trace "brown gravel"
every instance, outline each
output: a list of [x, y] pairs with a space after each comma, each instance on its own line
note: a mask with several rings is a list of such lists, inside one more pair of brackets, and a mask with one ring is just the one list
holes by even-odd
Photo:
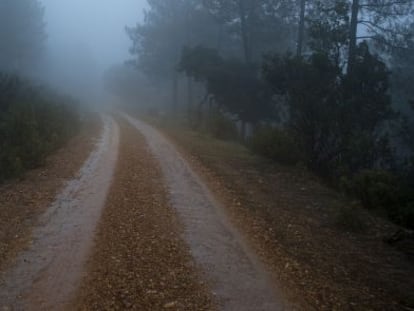
[[29, 171], [20, 179], [7, 182], [0, 186], [0, 272], [5, 270], [22, 248], [26, 246], [30, 239], [30, 235], [33, 228], [36, 225], [39, 214], [40, 216], [54, 200], [56, 195], [60, 190], [66, 181], [71, 179], [75, 176], [85, 160], [93, 149], [96, 140], [99, 135], [100, 127], [100, 123], [96, 115], [86, 122], [80, 133], [73, 138], [63, 147], [47, 158], [44, 165], [40, 168]]
[[234, 143], [219, 141], [192, 131], [169, 127], [163, 130], [176, 142], [195, 170], [201, 174], [217, 198], [223, 203], [237, 227], [241, 230], [285, 289], [288, 297], [302, 305], [303, 310], [412, 310], [414, 306], [414, 266], [404, 255], [383, 242], [383, 237], [396, 229], [394, 225], [361, 211], [365, 230], [361, 232], [353, 232], [337, 226], [338, 210], [348, 207], [349, 203], [304, 170], [279, 166], [252, 155], [243, 147]]
[[180, 237], [181, 229], [176, 215], [167, 202], [166, 190], [162, 182], [160, 170], [157, 163], [150, 154], [143, 138], [137, 131], [124, 123], [121, 123], [121, 137], [118, 164], [98, 230], [93, 254], [89, 261], [86, 276], [80, 289], [77, 309], [86, 310], [215, 310], [206, 285], [201, 282], [201, 276], [192, 260], [188, 249]]

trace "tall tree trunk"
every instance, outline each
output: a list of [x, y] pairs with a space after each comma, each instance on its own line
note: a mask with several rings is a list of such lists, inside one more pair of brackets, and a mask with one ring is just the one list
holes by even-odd
[[300, 5], [300, 16], [298, 32], [297, 51], [297, 57], [301, 57], [302, 55], [304, 39], [305, 23], [305, 16], [306, 0], [301, 0]]
[[216, 48], [218, 52], [221, 52], [222, 47], [223, 37], [224, 28], [222, 23], [219, 23], [218, 26], [218, 32], [217, 39]]
[[242, 142], [245, 142], [246, 140], [246, 130], [247, 122], [243, 120], [241, 120], [241, 129], [240, 138]]
[[358, 21], [358, 17], [360, 8], [359, 4], [359, 0], [353, 0], [352, 2], [351, 17], [350, 32], [349, 37], [350, 39], [348, 55], [348, 65], [347, 70], [348, 74], [352, 72], [355, 62], [356, 55], [357, 41]]
[[244, 53], [244, 55], [246, 63], [250, 63], [251, 61], [250, 43], [249, 40], [248, 28], [246, 16], [245, 0], [238, 0], [239, 10], [240, 19], [241, 25], [241, 34]]
[[[187, 75], [187, 116], [190, 123], [191, 123], [192, 97], [192, 79], [191, 77]], [[186, 25], [185, 23], [186, 29], [186, 43], [188, 47], [191, 47], [192, 45], [191, 27], [190, 24], [190, 5], [187, 6], [186, 19]]]
[[172, 113], [175, 114], [177, 113], [178, 105], [178, 73], [174, 69], [172, 80]]
[[191, 118], [192, 107], [193, 97], [193, 82], [191, 77], [187, 76], [187, 106], [189, 118]]

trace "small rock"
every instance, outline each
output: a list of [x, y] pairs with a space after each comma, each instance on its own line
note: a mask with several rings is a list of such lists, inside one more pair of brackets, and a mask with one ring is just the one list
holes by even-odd
[[174, 301], [172, 302], [171, 302], [164, 304], [164, 308], [166, 308], [166, 309], [175, 307], [177, 303], [178, 302]]

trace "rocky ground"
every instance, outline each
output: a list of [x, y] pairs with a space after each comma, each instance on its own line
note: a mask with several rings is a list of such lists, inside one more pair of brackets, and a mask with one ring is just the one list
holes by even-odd
[[166, 190], [162, 182], [162, 178], [158, 164], [149, 153], [143, 137], [133, 128], [121, 121], [121, 137], [118, 163], [113, 182], [98, 229], [95, 248], [88, 264], [86, 276], [80, 289], [76, 308], [82, 310], [215, 310], [208, 288], [203, 282], [203, 277], [194, 263], [187, 247], [180, 237], [182, 228], [174, 210], [168, 205]]

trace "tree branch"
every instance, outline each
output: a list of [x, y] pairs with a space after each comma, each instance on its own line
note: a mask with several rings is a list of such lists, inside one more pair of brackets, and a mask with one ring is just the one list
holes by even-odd
[[409, 47], [400, 46], [400, 45], [393, 44], [385, 39], [384, 37], [378, 34], [375, 36], [361, 36], [356, 38], [359, 40], [366, 39], [370, 39], [389, 47], [396, 50], [410, 51], [414, 52], [414, 49]]
[[379, 30], [384, 33], [388, 33], [394, 35], [400, 35], [400, 33], [396, 32], [391, 29], [387, 29], [383, 27], [368, 20], [359, 20], [358, 23], [366, 26], [372, 31], [376, 33], [375, 29]]
[[359, 36], [355, 39], [359, 40], [364, 39], [373, 39], [376, 37], [374, 36]]
[[360, 8], [375, 8], [390, 7], [396, 5], [403, 5], [410, 4], [414, 3], [414, 1], [412, 0], [403, 0], [399, 1], [393, 1], [385, 3], [379, 4], [370, 3], [362, 4], [359, 5]]

